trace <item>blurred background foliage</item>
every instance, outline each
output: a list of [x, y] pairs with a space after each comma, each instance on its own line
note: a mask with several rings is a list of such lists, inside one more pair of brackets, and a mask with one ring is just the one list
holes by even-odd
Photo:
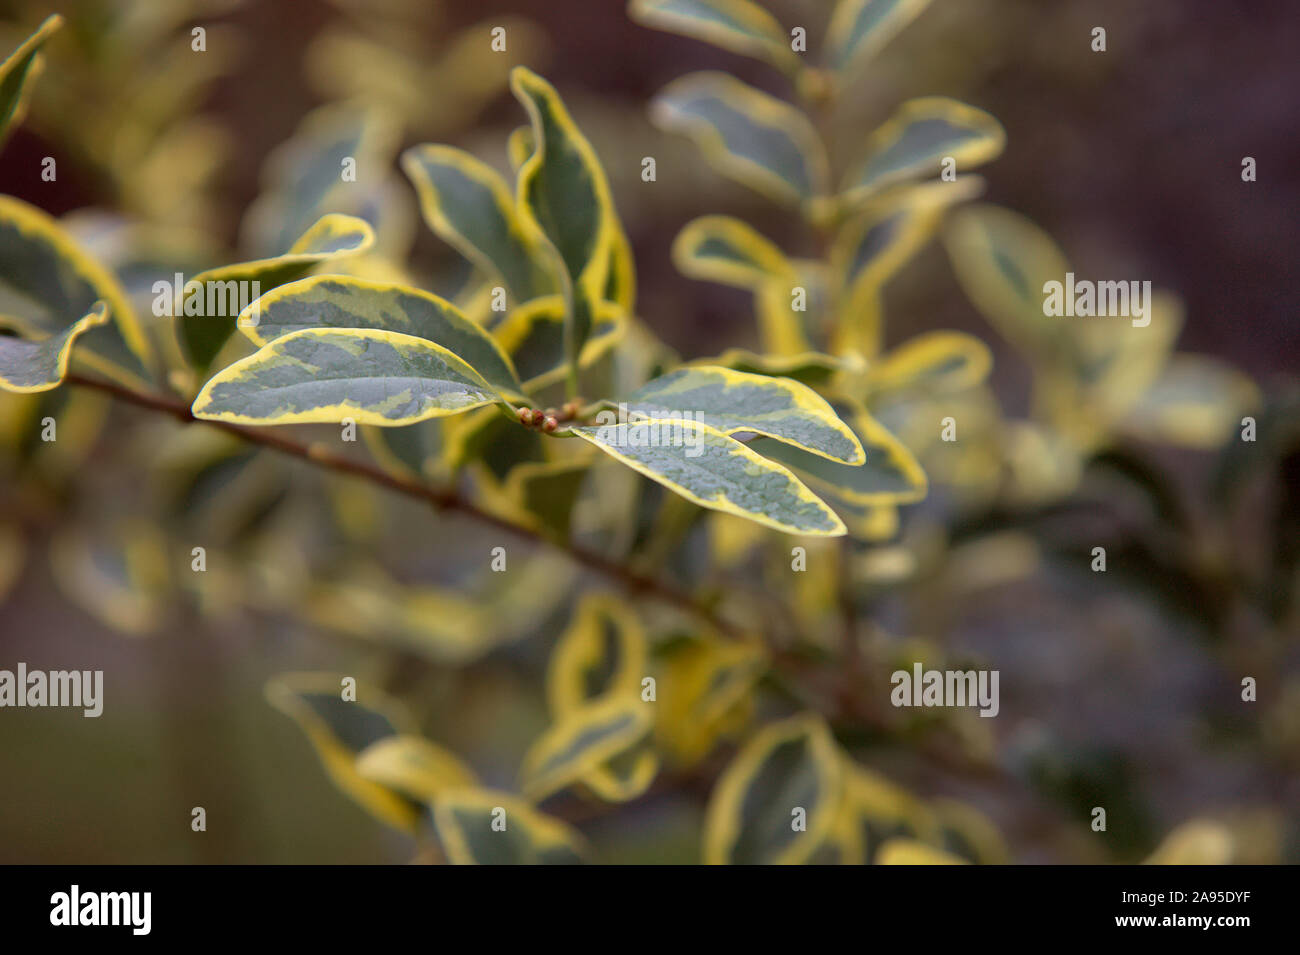
[[[545, 802], [608, 861], [696, 861], [711, 851], [700, 837], [715, 780], [791, 733], [817, 777], [832, 745], [854, 757], [838, 790], [873, 822], [864, 843], [898, 860], [920, 851], [901, 834], [979, 861], [1300, 861], [1299, 389], [1297, 332], [1284, 295], [1296, 273], [1290, 213], [1300, 197], [1294, 115], [1300, 101], [1284, 0], [1240, 10], [1208, 0], [1041, 2], [1026, 0], [934, 0], [820, 120], [834, 170], [848, 169], [873, 131], [907, 98], [948, 95], [992, 113], [1006, 130], [1006, 152], [980, 169], [985, 198], [1037, 222], [999, 221], [1024, 249], [1054, 240], [1079, 276], [1148, 279], [1162, 291], [1157, 358], [1070, 330], [1070, 353], [1111, 361], [1154, 386], [1126, 396], [1118, 378], [1075, 379], [1007, 319], [971, 257], [973, 223], [960, 212], [880, 289], [884, 355], [926, 331], [958, 330], [988, 342], [989, 379], [901, 392], [867, 376], [856, 396], [922, 460], [931, 491], [920, 505], [859, 508], [853, 544], [807, 542], [811, 573], [789, 573], [789, 540], [702, 511], [623, 471], [582, 485], [548, 473], [538, 527], [626, 550], [640, 569], [675, 579], [741, 621], [780, 616], [769, 668], [659, 608], [639, 624], [580, 594], [603, 588], [561, 558], [352, 481], [251, 451], [224, 435], [143, 416], [83, 390], [0, 396], [0, 625], [5, 665], [106, 670], [104, 717], [68, 711], [6, 710], [0, 718], [0, 859], [33, 862], [340, 862], [428, 858], [384, 772], [404, 759], [513, 791], [520, 762], [564, 710], [558, 660], [581, 661], [605, 614], [609, 640], [646, 628], [664, 693], [652, 744]], [[669, 349], [647, 347], [635, 328], [611, 360], [610, 381], [642, 380], [654, 361], [774, 349], [749, 291], [693, 280], [674, 267], [672, 241], [690, 220], [708, 213], [743, 218], [795, 259], [821, 260], [824, 250], [790, 211], [711, 169], [688, 140], [655, 127], [648, 104], [674, 78], [719, 69], [786, 100], [796, 95], [787, 79], [757, 61], [633, 23], [621, 2], [548, 2], [71, 0], [56, 5], [0, 0], [0, 50], [11, 51], [55, 8], [64, 15], [26, 117], [0, 154], [3, 190], [51, 213], [118, 274], [144, 310], [154, 278], [284, 251], [323, 211], [360, 214], [376, 225], [376, 246], [345, 264], [352, 275], [417, 284], [473, 306], [484, 278], [420, 224], [414, 193], [396, 166], [400, 149], [419, 142], [451, 142], [508, 174], [507, 137], [523, 120], [506, 87], [509, 67], [526, 63], [554, 82], [600, 157], [636, 258], [637, 316]], [[486, 418], [365, 437], [385, 466], [443, 477], [476, 456], [464, 479], [518, 517], [519, 460], [536, 458]], [[888, 672], [915, 662], [1001, 670], [1001, 716], [888, 709]], [[303, 703], [328, 682], [318, 674], [350, 674], [410, 712], [383, 715], [415, 752], [374, 752], [321, 726]], [[827, 4], [773, 0], [765, 6], [820, 48]], [[839, 655], [847, 592], [860, 694], [825, 681]], [[330, 189], [339, 154], [388, 171], [343, 197]], [[664, 761], [647, 794], [624, 805], [600, 795], [642, 773], [649, 757]], [[717, 684], [733, 688], [706, 713], [668, 689]], [[829, 728], [780, 719], [811, 699], [836, 716]], [[935, 441], [934, 423], [953, 413], [963, 433], [960, 453]], [[825, 844], [851, 860], [863, 841], [839, 829]], [[487, 554], [505, 544], [517, 570], [492, 575]], [[190, 806], [208, 809], [208, 833], [189, 832]], [[208, 548], [207, 572], [189, 573], [190, 547]], [[1109, 832], [1089, 831], [1091, 807], [1107, 807]], [[507, 55], [490, 52], [488, 30], [506, 27]], [[1259, 702], [1240, 702], [1241, 677], [1259, 680]], [[1241, 182], [1241, 157], [1259, 160], [1259, 182]], [[1258, 420], [1258, 441], [1238, 439], [1244, 413]], [[1106, 26], [1109, 51], [1091, 53], [1089, 32]], [[59, 441], [38, 440], [43, 417], [58, 419]], [[1090, 571], [1092, 547], [1107, 547], [1106, 575]], [[44, 156], [58, 157], [57, 181], [40, 180]], [[192, 53], [192, 27], [206, 29], [205, 54]], [[656, 157], [656, 182], [641, 181], [644, 156]], [[460, 758], [421, 749], [420, 732]]]

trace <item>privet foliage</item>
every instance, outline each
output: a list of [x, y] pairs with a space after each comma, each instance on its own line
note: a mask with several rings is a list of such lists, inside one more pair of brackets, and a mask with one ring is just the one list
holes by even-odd
[[[687, 224], [671, 248], [681, 273], [751, 292], [761, 352], [730, 348], [714, 358], [680, 362], [636, 313], [636, 268], [605, 169], [559, 91], [534, 71], [516, 65], [508, 81], [527, 121], [507, 141], [514, 180], [462, 149], [427, 143], [394, 155], [403, 126], [418, 126], [426, 97], [402, 86], [317, 110], [271, 160], [243, 230], [248, 258], [194, 273], [197, 283], [259, 282], [261, 297], [211, 314], [187, 312], [184, 291], [162, 322], [141, 321], [150, 286], [101, 265], [69, 227], [19, 200], [0, 196], [0, 379], [23, 429], [51, 413], [62, 428], [93, 436], [104, 415], [84, 392], [54, 391], [69, 373], [109, 379], [142, 393], [182, 396], [196, 419], [258, 429], [302, 425], [360, 426], [372, 461], [399, 480], [470, 495], [478, 508], [564, 547], [580, 542], [654, 573], [678, 569], [713, 615], [672, 615], [598, 591], [576, 597], [574, 566], [547, 552], [449, 584], [414, 583], [362, 554], [380, 507], [367, 490], [327, 477], [305, 487], [232, 434], [193, 427], [167, 435], [149, 484], [163, 512], [236, 556], [182, 584], [153, 521], [135, 520], [63, 535], [52, 551], [57, 571], [91, 612], [127, 633], [158, 628], [171, 589], [192, 586], [203, 604], [285, 609], [316, 626], [455, 667], [525, 637], [537, 620], [570, 614], [545, 669], [546, 728], [523, 753], [514, 794], [487, 788], [467, 763], [435, 741], [372, 680], [354, 700], [339, 697], [344, 674], [288, 674], [267, 687], [269, 700], [302, 727], [334, 784], [386, 825], [432, 837], [448, 862], [570, 862], [593, 854], [581, 835], [539, 804], [624, 803], [691, 773], [713, 780], [699, 845], [705, 862], [1003, 862], [1008, 853], [992, 824], [970, 806], [916, 797], [856, 760], [827, 700], [789, 687], [791, 652], [765, 640], [764, 611], [727, 594], [715, 574], [739, 568], [789, 595], [801, 660], [836, 660], [836, 580], [865, 593], [907, 574], [878, 543], [896, 535], [901, 511], [938, 486], [961, 505], [1056, 500], [1072, 491], [1084, 461], [1124, 432], [1213, 447], [1256, 398], [1252, 384], [1221, 363], [1171, 354], [1182, 316], [1172, 296], [1159, 298], [1149, 329], [1045, 319], [1037, 290], [1068, 267], [1051, 239], [1014, 212], [972, 202], [983, 186], [970, 171], [1003, 151], [1003, 128], [982, 109], [937, 96], [906, 102], [859, 142], [851, 165], [835, 170], [814, 113], [831, 109], [879, 49], [925, 9], [927, 0], [840, 0], [829, 11], [822, 51], [793, 52], [787, 27], [752, 0], [632, 0], [633, 19], [763, 60], [790, 78], [798, 104], [714, 71], [674, 79], [650, 110], [662, 129], [689, 137], [710, 166], [778, 203], [819, 238], [820, 258], [796, 258], [742, 220], [708, 213]], [[1005, 419], [989, 391], [990, 349], [965, 332], [930, 331], [885, 351], [883, 287], [938, 234], [972, 303], [1035, 369], [1032, 417]], [[415, 206], [430, 230], [467, 260], [468, 282], [429, 291], [407, 273], [408, 221]], [[0, 136], [21, 119], [58, 16], [49, 19], [0, 66]], [[302, 544], [280, 530], [294, 500], [330, 519]], [[319, 566], [312, 553], [325, 540], [359, 545], [343, 565]], [[62, 442], [31, 467], [66, 477], [76, 466]], [[375, 44], [332, 38], [332, 56], [373, 63]], [[0, 588], [22, 542], [0, 535]], [[954, 412], [962, 440], [943, 442], [936, 423]], [[791, 573], [792, 544], [823, 570]], [[414, 187], [414, 202], [394, 187], [395, 164]], [[338, 180], [346, 156], [363, 171], [354, 183]]]

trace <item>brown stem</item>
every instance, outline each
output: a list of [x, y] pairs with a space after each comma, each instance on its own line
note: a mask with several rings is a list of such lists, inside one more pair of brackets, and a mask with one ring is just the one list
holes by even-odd
[[462, 496], [455, 489], [433, 487], [392, 475], [369, 463], [337, 454], [317, 444], [303, 444], [270, 431], [243, 427], [220, 421], [196, 418], [187, 404], [160, 396], [144, 394], [109, 381], [70, 374], [64, 379], [67, 383], [103, 392], [126, 403], [172, 417], [186, 424], [197, 423], [220, 430], [253, 444], [263, 446], [338, 473], [348, 474], [430, 504], [439, 510], [456, 513], [524, 540], [557, 548], [575, 562], [624, 587], [629, 591], [677, 608], [706, 623], [726, 637], [738, 640], [745, 637], [740, 627], [672, 585], [610, 560], [601, 554], [566, 542], [559, 542], [482, 509]]

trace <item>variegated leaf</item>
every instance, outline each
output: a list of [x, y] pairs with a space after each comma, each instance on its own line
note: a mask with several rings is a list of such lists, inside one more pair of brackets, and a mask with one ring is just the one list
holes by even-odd
[[673, 371], [644, 385], [624, 401], [629, 412], [660, 419], [687, 417], [727, 434], [752, 433], [775, 438], [815, 455], [851, 465], [862, 464], [866, 459], [862, 446], [849, 428], [843, 423], [824, 399], [805, 385], [789, 379], [746, 373], [719, 366], [691, 366]]
[[22, 393], [44, 391], [58, 386], [66, 375], [74, 340], [89, 328], [106, 323], [108, 319], [107, 304], [98, 301], [88, 314], [62, 331], [41, 341], [31, 341], [11, 336], [0, 336], [0, 389]]
[[[572, 432], [645, 476], [665, 486], [699, 506], [734, 514], [785, 532], [795, 534], [837, 536], [846, 532], [840, 519], [788, 469], [757, 454], [747, 446], [706, 425], [681, 419], [653, 420], [576, 428]], [[793, 453], [805, 454], [771, 439], [766, 439]], [[825, 460], [812, 455], [805, 455], [814, 460]]]
[[227, 367], [208, 381], [192, 404], [195, 417], [249, 425], [338, 422], [349, 418], [360, 424], [395, 426], [465, 411], [501, 400], [497, 392], [467, 363], [443, 347], [423, 339], [387, 331], [354, 329], [306, 329], [278, 338], [254, 354]]

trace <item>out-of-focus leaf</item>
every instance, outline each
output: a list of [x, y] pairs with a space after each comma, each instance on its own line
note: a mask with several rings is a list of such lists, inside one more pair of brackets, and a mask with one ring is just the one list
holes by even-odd
[[1174, 829], [1143, 863], [1153, 865], [1226, 865], [1232, 862], [1235, 841], [1230, 829], [1217, 821], [1202, 819], [1194, 819]]
[[[200, 373], [206, 372], [235, 329], [236, 317], [253, 308], [260, 295], [302, 277], [318, 264], [336, 256], [361, 253], [373, 246], [374, 234], [368, 223], [355, 217], [332, 213], [324, 216], [302, 235], [285, 254], [278, 257], [228, 265], [200, 273], [186, 283], [182, 300], [176, 303], [179, 338], [193, 367]], [[256, 283], [256, 292], [246, 291]]]
[[24, 538], [18, 526], [0, 524], [0, 603], [2, 603], [16, 583], [23, 568], [26, 549]]
[[1207, 356], [1179, 354], [1172, 359], [1160, 376], [1122, 420], [1123, 429], [1148, 439], [1201, 449], [1212, 449], [1223, 445], [1241, 426], [1241, 418], [1261, 405], [1259, 389], [1248, 377], [1228, 364]]
[[921, 13], [931, 0], [841, 0], [836, 6], [829, 25], [826, 42], [826, 61], [831, 68], [846, 73], [866, 62]]
[[46, 18], [35, 32], [0, 64], [0, 146], [10, 130], [23, 121], [33, 85], [42, 68], [43, 60], [40, 51], [45, 42], [62, 26], [63, 18], [56, 14]]
[[421, 338], [453, 353], [502, 393], [518, 396], [522, 389], [512, 363], [495, 340], [448, 301], [419, 289], [344, 276], [321, 275], [284, 285], [264, 295], [240, 315], [239, 326], [257, 345], [266, 345], [286, 335], [308, 329], [372, 329]]
[[371, 329], [304, 329], [276, 339], [254, 354], [227, 367], [207, 382], [193, 403], [195, 417], [251, 425], [302, 423], [336, 423], [349, 418], [360, 424], [395, 426], [462, 412], [503, 400], [497, 391], [464, 361], [442, 346], [413, 336]]
[[[706, 425], [680, 419], [650, 420], [643, 422], [575, 428], [571, 433], [589, 442], [645, 476], [665, 486], [699, 506], [735, 514], [788, 533], [833, 536], [846, 532], [840, 519], [788, 469], [757, 454], [747, 446]], [[770, 438], [774, 445], [796, 451]]]
[[840, 291], [838, 303], [837, 355], [855, 351], [870, 358], [880, 349], [880, 293], [886, 283], [934, 237], [949, 207], [977, 195], [984, 185], [978, 177], [964, 176], [953, 182], [940, 181], [895, 189], [866, 203], [839, 232], [831, 251], [832, 280]]
[[408, 735], [392, 735], [378, 739], [359, 752], [355, 762], [356, 773], [362, 778], [400, 793], [417, 802], [429, 802], [444, 790], [478, 785], [478, 780], [473, 771], [450, 751], [420, 736]]
[[64, 529], [51, 541], [50, 558], [55, 580], [68, 598], [105, 625], [127, 636], [143, 636], [154, 632], [163, 624], [169, 580], [167, 548], [155, 525], [132, 519], [109, 529]]
[[950, 157], [956, 161], [957, 171], [966, 172], [999, 156], [1005, 146], [1005, 133], [1000, 123], [991, 115], [974, 107], [944, 97], [927, 97], [906, 101], [894, 116], [873, 133], [868, 142], [867, 159], [844, 179], [843, 191], [850, 200], [858, 199], [904, 180], [931, 176], [939, 172], [943, 158]]
[[[510, 312], [506, 319], [494, 330], [493, 336], [514, 363], [527, 391], [534, 392], [562, 380], [565, 374], [564, 327], [564, 300], [558, 296], [547, 296], [528, 303]], [[602, 302], [597, 307], [595, 323], [583, 349], [579, 364], [581, 369], [588, 369], [608, 353], [622, 338], [626, 330], [626, 321], [620, 309], [612, 303]]]
[[85, 365], [131, 387], [147, 387], [152, 358], [149, 343], [127, 298], [116, 278], [95, 260], [86, 254], [58, 222], [37, 208], [8, 196], [0, 196], [0, 326], [11, 328], [29, 339], [56, 335], [92, 312], [97, 301], [106, 302], [113, 323], [84, 333], [77, 350], [75, 366]]
[[672, 649], [666, 661], [664, 676], [659, 682], [660, 696], [655, 730], [657, 743], [676, 764], [688, 768], [708, 755], [721, 738], [742, 728], [750, 716], [753, 689], [768, 665], [767, 656], [759, 647], [742, 643], [724, 643], [719, 638], [711, 636], [707, 639], [694, 639]]
[[357, 756], [380, 740], [416, 734], [410, 717], [398, 703], [379, 692], [363, 686], [357, 687], [355, 700], [344, 699], [344, 677], [339, 674], [315, 673], [284, 674], [268, 682], [265, 690], [268, 701], [297, 724], [306, 735], [332, 782], [344, 793], [377, 819], [406, 833], [416, 831], [420, 813], [417, 805], [387, 786], [375, 782], [358, 773]]
[[377, 462], [389, 473], [407, 479], [423, 481], [439, 471], [443, 445], [443, 439], [439, 420], [432, 419], [399, 428], [367, 427], [361, 428], [364, 441]]
[[923, 334], [904, 342], [870, 367], [867, 376], [868, 387], [873, 395], [902, 391], [914, 390], [928, 394], [960, 391], [982, 383], [987, 376], [992, 364], [992, 356], [987, 346], [979, 339], [966, 333], [947, 331], [937, 331]]
[[773, 278], [791, 277], [793, 270], [782, 251], [746, 223], [736, 218], [720, 215], [711, 215], [694, 219], [683, 228], [673, 243], [672, 256], [679, 272], [692, 278], [703, 279], [753, 290]]
[[866, 453], [866, 462], [860, 465], [847, 465], [820, 457], [767, 438], [754, 439], [749, 445], [756, 452], [793, 468], [816, 486], [856, 504], [873, 505], [909, 503], [923, 498], [927, 492], [927, 481], [924, 471], [908, 449], [858, 404], [846, 399], [836, 399], [831, 406], [857, 436]]
[[759, 5], [749, 0], [630, 0], [629, 16], [645, 26], [702, 40], [730, 51], [762, 59], [788, 72], [798, 68], [799, 58], [793, 51], [785, 31], [774, 17]]
[[991, 821], [981, 813], [969, 806], [951, 799], [938, 799], [930, 803], [941, 831], [940, 837], [946, 851], [973, 863], [989, 865], [1006, 865], [1010, 860], [1008, 849], [1001, 835]]
[[793, 261], [794, 275], [769, 278], [755, 293], [755, 308], [759, 323], [760, 338], [765, 352], [778, 357], [789, 357], [827, 349], [828, 344], [828, 322], [832, 318], [829, 268], [823, 263], [805, 260]]
[[487, 273], [500, 278], [517, 304], [554, 291], [554, 283], [540, 265], [544, 257], [537, 238], [525, 228], [506, 183], [495, 170], [466, 152], [447, 146], [425, 144], [407, 150], [402, 157], [402, 167], [415, 186], [424, 218], [431, 229]]
[[651, 113], [657, 124], [668, 131], [686, 135], [698, 145], [708, 162], [721, 172], [778, 201], [797, 204], [825, 194], [828, 174], [827, 162], [820, 139], [804, 114], [789, 104], [756, 89], [722, 72], [699, 72], [680, 77], [656, 95]]
[[772, 355], [760, 354], [742, 349], [729, 349], [718, 356], [690, 363], [692, 367], [699, 365], [717, 365], [747, 373], [788, 378], [812, 386], [826, 386], [839, 372], [857, 368], [853, 364], [835, 356], [814, 352], [792, 355]]
[[720, 777], [708, 804], [704, 837], [704, 861], [709, 864], [799, 863], [808, 859], [830, 831], [841, 796], [842, 779], [839, 754], [827, 726], [818, 718], [806, 713], [761, 729], [742, 749]]
[[896, 837], [885, 842], [878, 851], [875, 857], [875, 865], [942, 865], [965, 864], [965, 860], [952, 854], [917, 841], [900, 837]]
[[590, 773], [643, 740], [650, 731], [653, 722], [652, 703], [643, 702], [637, 695], [611, 694], [563, 713], [556, 722], [537, 739], [524, 758], [521, 774], [524, 795], [535, 801], [580, 781]]
[[525, 223], [554, 249], [569, 281], [562, 283], [566, 291], [565, 359], [576, 372], [584, 346], [592, 332], [597, 309], [608, 283], [610, 265], [609, 250], [618, 226], [606, 176], [591, 145], [578, 128], [555, 89], [542, 78], [521, 66], [511, 72], [511, 88], [528, 113], [533, 130], [534, 150], [518, 171], [518, 207]]
[[573, 512], [590, 469], [591, 461], [585, 456], [569, 460], [540, 462], [522, 462], [510, 470], [503, 490], [505, 498], [514, 505], [515, 517], [522, 523], [532, 526], [555, 540], [567, 541]]
[[448, 859], [453, 864], [577, 864], [587, 852], [581, 837], [566, 824], [540, 812], [516, 796], [480, 788], [464, 788], [443, 791], [433, 800], [433, 815], [436, 831]]
[[588, 704], [610, 696], [639, 697], [641, 681], [646, 674], [646, 638], [640, 622], [626, 604], [607, 595], [594, 595], [584, 598], [575, 611], [572, 623], [558, 641], [550, 658], [546, 683], [548, 703], [552, 716], [559, 718]]
[[852, 465], [866, 462], [863, 446], [826, 401], [812, 389], [793, 380], [746, 373], [718, 366], [693, 366], [676, 370], [645, 384], [625, 400], [628, 412], [658, 419], [686, 417], [728, 434], [751, 433], [772, 437], [814, 455]]
[[62, 331], [40, 341], [29, 341], [12, 336], [0, 335], [0, 389], [21, 393], [45, 391], [57, 387], [66, 375], [75, 339], [89, 328], [107, 323], [109, 317], [107, 304], [97, 301], [89, 313]]

